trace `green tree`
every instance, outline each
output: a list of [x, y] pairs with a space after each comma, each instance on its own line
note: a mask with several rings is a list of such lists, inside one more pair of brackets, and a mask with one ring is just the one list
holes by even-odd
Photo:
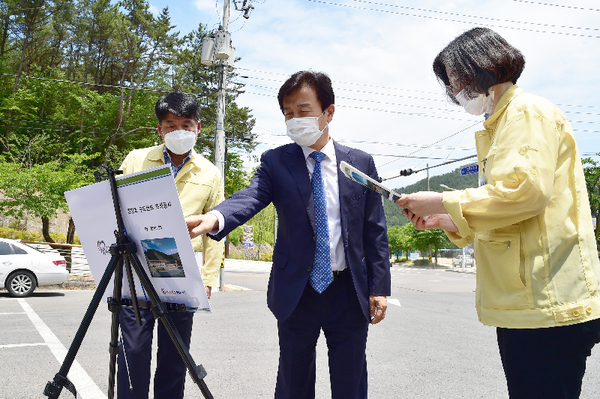
[[[163, 9], [157, 16], [151, 14], [148, 0], [2, 0], [0, 4], [0, 73], [0, 116], [4, 122], [0, 126], [0, 155], [4, 156], [3, 164], [12, 163], [19, 174], [37, 173], [45, 177], [42, 165], [63, 165], [73, 155], [89, 155], [81, 160], [79, 167], [94, 171], [101, 163], [116, 168], [131, 149], [151, 146], [158, 142], [154, 107], [158, 97], [173, 90], [185, 91], [195, 96], [202, 105], [202, 129], [196, 150], [211, 160], [214, 140], [218, 74], [217, 67], [204, 67], [200, 61], [202, 36], [209, 34], [201, 24], [195, 32], [182, 37], [171, 23], [168, 8]], [[236, 105], [236, 98], [243, 90], [243, 85], [233, 84], [236, 74], [231, 72], [227, 88], [225, 128], [229, 158], [225, 177], [228, 194], [243, 187], [248, 178], [240, 157], [254, 148], [256, 139], [251, 132], [255, 122], [250, 109]], [[30, 209], [23, 198], [23, 204], [13, 203], [16, 212]]]
[[439, 229], [431, 229], [429, 230], [415, 231], [413, 238], [416, 247], [422, 252], [429, 251], [430, 246], [433, 251], [431, 255], [435, 256], [435, 262], [437, 265], [438, 251], [439, 249], [446, 248], [455, 247], [455, 245], [451, 243], [446, 234], [443, 230]]
[[275, 206], [271, 203], [266, 207], [250, 219], [247, 223], [254, 226], [254, 240], [255, 244], [267, 244], [274, 245], [274, 234], [275, 212]]
[[416, 230], [410, 222], [402, 226], [394, 226], [388, 227], [388, 238], [389, 242], [390, 252], [393, 253], [400, 250], [404, 252], [406, 256], [406, 259], [408, 259], [408, 254], [411, 249], [414, 249], [413, 237], [415, 234]]
[[228, 152], [225, 169], [225, 196], [226, 198], [232, 194], [244, 188], [249, 183], [250, 175], [244, 167], [244, 162], [239, 153]]
[[[584, 166], [584, 171], [590, 206], [592, 216], [596, 218], [596, 223], [595, 234], [597, 245], [600, 250], [600, 196], [600, 163], [590, 158], [581, 159]], [[596, 154], [600, 156], [600, 153]]]
[[393, 226], [402, 226], [409, 222], [408, 218], [402, 214], [403, 209], [396, 204], [384, 198], [383, 203], [384, 212], [386, 217], [386, 222], [388, 227]]
[[57, 209], [67, 211], [68, 207], [63, 192], [80, 187], [93, 181], [92, 175], [87, 172], [87, 168], [82, 165], [86, 157], [80, 156], [74, 156], [64, 161], [53, 161], [42, 164], [38, 164], [28, 168], [18, 164], [6, 162], [4, 158], [0, 158], [0, 192], [3, 197], [0, 201], [0, 211], [7, 215], [22, 217], [25, 212], [42, 220], [42, 233], [46, 242], [54, 242], [50, 236], [49, 227], [49, 220], [57, 215]]

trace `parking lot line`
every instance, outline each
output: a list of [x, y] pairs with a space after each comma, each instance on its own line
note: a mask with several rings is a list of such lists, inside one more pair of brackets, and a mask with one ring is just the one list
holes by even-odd
[[[67, 349], [50, 329], [42, 320], [26, 301], [25, 299], [19, 298], [18, 301], [44, 341], [60, 364], [62, 364], [67, 353]], [[75, 386], [79, 395], [85, 399], [106, 399], [106, 396], [99, 388], [76, 360], [74, 360], [70, 369], [68, 376], [69, 379]]]
[[387, 300], [388, 304], [389, 304], [401, 307], [401, 303], [400, 303], [399, 299], [389, 297]]
[[0, 345], [0, 349], [5, 348], [14, 348], [21, 347], [40, 346], [46, 346], [46, 343], [27, 343], [23, 344], [12, 344]]

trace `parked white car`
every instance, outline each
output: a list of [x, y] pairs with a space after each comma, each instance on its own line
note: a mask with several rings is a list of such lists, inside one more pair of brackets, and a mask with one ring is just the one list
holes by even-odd
[[0, 288], [6, 288], [11, 296], [24, 297], [32, 294], [37, 286], [59, 284], [65, 281], [68, 277], [65, 258], [58, 254], [45, 254], [27, 245], [15, 240], [0, 238]]
[[[458, 255], [457, 257], [453, 258], [452, 265], [453, 263], [453, 267], [460, 267], [464, 264], [462, 259], [463, 255]], [[474, 260], [472, 256], [466, 253], [465, 258], [465, 267], [473, 267], [474, 265]]]

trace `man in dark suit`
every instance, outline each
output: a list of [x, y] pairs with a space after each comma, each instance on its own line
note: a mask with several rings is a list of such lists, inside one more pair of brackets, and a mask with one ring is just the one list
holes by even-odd
[[365, 350], [369, 323], [376, 324], [384, 318], [387, 306], [386, 296], [390, 295], [390, 271], [386, 223], [380, 195], [338, 174], [339, 163], [343, 160], [377, 179], [377, 173], [372, 157], [362, 151], [341, 145], [330, 138], [328, 125], [335, 112], [333, 88], [327, 75], [310, 71], [302, 71], [293, 75], [283, 84], [278, 95], [280, 107], [285, 117], [288, 136], [295, 142], [265, 152], [261, 158], [261, 164], [248, 187], [238, 192], [206, 214], [188, 217], [186, 221], [192, 237], [207, 233], [213, 238], [219, 240], [236, 227], [244, 223], [270, 203], [275, 205], [279, 220], [279, 225], [267, 295], [268, 306], [278, 320], [280, 355], [275, 398], [315, 398], [315, 348], [321, 329], [327, 339], [332, 397], [346, 399], [367, 397], [367, 374]]

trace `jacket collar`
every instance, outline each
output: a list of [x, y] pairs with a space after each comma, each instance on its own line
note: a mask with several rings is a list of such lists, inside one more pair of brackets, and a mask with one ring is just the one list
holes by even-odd
[[[163, 152], [165, 146], [164, 143], [151, 148], [153, 149], [148, 153], [148, 160], [156, 162], [162, 162], [164, 165], [164, 156]], [[202, 158], [193, 148], [192, 150], [191, 157], [188, 163], [193, 165], [201, 169], [200, 159]], [[184, 165], [184, 169], [185, 167], [188, 165]]]
[[515, 98], [524, 92], [523, 90], [516, 85], [513, 85], [507, 89], [502, 96], [495, 109], [493, 114], [484, 122], [484, 127], [487, 129], [493, 128], [496, 124], [499, 118], [503, 115], [506, 108]]
[[[302, 148], [296, 144], [289, 144], [286, 153], [285, 162], [291, 175], [295, 182], [314, 231], [315, 227], [315, 215], [313, 194], [305, 157]], [[350, 198], [356, 195], [356, 189], [360, 190], [360, 186], [343, 176], [339, 171], [339, 165], [341, 161], [345, 161], [352, 165], [354, 164], [355, 158], [352, 154], [352, 149], [338, 143], [332, 139], [335, 152], [338, 171], [338, 182], [340, 201], [340, 208], [344, 209], [345, 205], [349, 203]]]
[[290, 173], [298, 189], [301, 199], [314, 231], [315, 229], [314, 202], [311, 183], [309, 177], [307, 165], [302, 148], [294, 143], [288, 145], [286, 152], [285, 162]]

